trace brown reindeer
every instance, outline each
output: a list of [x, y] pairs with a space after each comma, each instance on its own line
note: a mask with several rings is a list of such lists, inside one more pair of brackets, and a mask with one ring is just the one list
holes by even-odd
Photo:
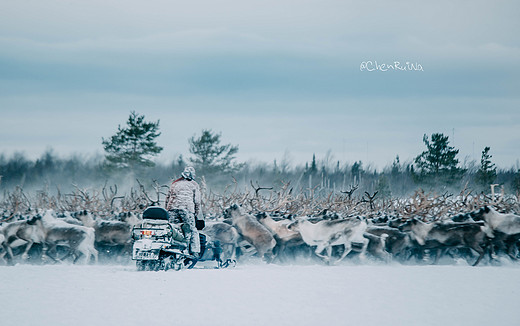
[[225, 210], [224, 213], [225, 218], [231, 218], [233, 226], [235, 226], [244, 239], [253, 245], [258, 252], [258, 256], [269, 262], [274, 258], [273, 249], [276, 245], [276, 241], [268, 229], [256, 220], [256, 218], [249, 214], [243, 213], [238, 205], [235, 204]]
[[223, 254], [221, 258], [224, 262], [228, 259], [232, 260], [236, 260], [236, 250], [238, 245], [239, 235], [238, 231], [232, 226], [226, 223], [222, 222], [211, 222], [207, 221], [205, 227], [203, 230], [204, 233], [214, 240], [220, 241], [221, 246], [223, 250]]

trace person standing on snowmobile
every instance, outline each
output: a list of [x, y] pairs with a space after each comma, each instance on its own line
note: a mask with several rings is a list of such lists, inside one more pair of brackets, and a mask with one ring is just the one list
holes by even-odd
[[169, 211], [170, 219], [174, 222], [184, 222], [189, 226], [191, 235], [189, 240], [191, 253], [195, 256], [199, 255], [201, 250], [199, 233], [196, 227], [196, 218], [200, 212], [201, 200], [201, 194], [199, 184], [194, 180], [195, 176], [195, 169], [188, 165], [181, 174], [180, 178], [174, 181], [171, 185], [165, 200], [165, 208]]

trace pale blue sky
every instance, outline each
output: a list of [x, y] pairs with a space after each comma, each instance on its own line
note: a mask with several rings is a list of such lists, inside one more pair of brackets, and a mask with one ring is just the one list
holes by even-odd
[[[204, 127], [223, 132], [223, 141], [240, 144], [239, 159], [271, 162], [288, 152], [294, 163], [302, 163], [316, 153], [320, 159], [331, 149], [335, 159], [351, 162], [361, 160], [381, 168], [399, 155], [402, 161], [409, 160], [423, 150], [422, 137], [424, 133], [442, 132], [452, 137], [455, 146], [461, 150], [460, 158], [478, 158], [484, 146], [490, 146], [495, 162], [502, 167], [511, 167], [520, 159], [520, 23], [516, 16], [520, 8], [518, 1], [440, 1], [429, 3], [413, 1], [191, 1], [3, 1], [0, 8], [0, 153], [23, 151], [35, 158], [51, 145], [60, 154], [102, 152], [101, 139], [114, 133], [118, 124], [123, 124], [132, 109], [152, 120], [161, 119], [162, 135], [158, 142], [166, 148], [160, 159], [169, 160], [176, 154], [188, 154], [187, 139]], [[420, 63], [425, 71], [359, 71], [360, 62], [369, 60], [391, 64], [395, 61]]]

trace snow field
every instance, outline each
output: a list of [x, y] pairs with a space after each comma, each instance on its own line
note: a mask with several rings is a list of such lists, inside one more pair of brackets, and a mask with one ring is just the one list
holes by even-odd
[[297, 266], [243, 265], [227, 270], [197, 269], [178, 272], [137, 272], [132, 265], [108, 265], [86, 266], [60, 265], [19, 265], [0, 267], [0, 324], [4, 326], [47, 325], [51, 326], [70, 325], [78, 326], [89, 325], [300, 325], [520, 325], [520, 312], [517, 301], [520, 297], [520, 270], [518, 266], [485, 267], [453, 266], [405, 266], [399, 265], [367, 266], [346, 265], [330, 267], [317, 265]]

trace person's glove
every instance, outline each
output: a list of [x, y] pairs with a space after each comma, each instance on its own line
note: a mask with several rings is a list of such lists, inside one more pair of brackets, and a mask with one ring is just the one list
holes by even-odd
[[204, 220], [196, 219], [195, 224], [197, 230], [203, 230], [205, 226], [205, 222]]

